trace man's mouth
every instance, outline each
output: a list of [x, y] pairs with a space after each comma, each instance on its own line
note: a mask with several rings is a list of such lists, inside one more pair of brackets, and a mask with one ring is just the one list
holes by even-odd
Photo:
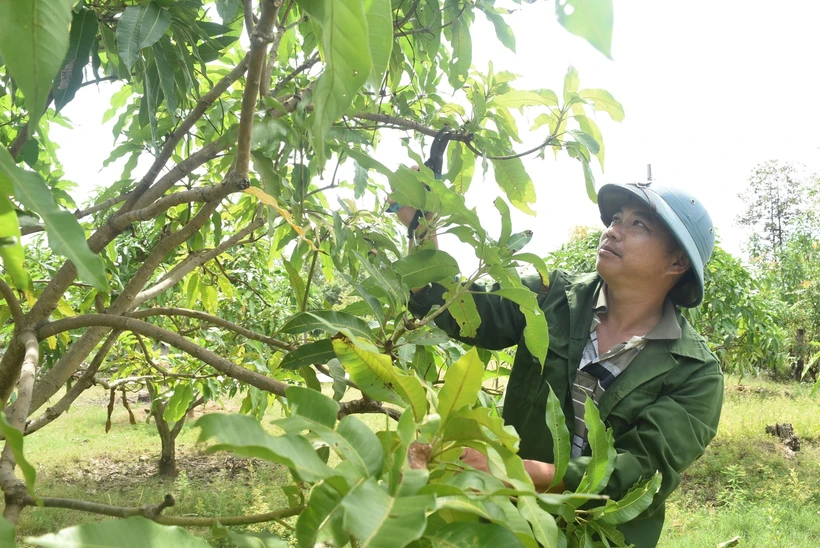
[[607, 245], [604, 245], [599, 248], [599, 253], [601, 252], [605, 252], [609, 253], [618, 257], [620, 257], [620, 254], [616, 252], [613, 248]]

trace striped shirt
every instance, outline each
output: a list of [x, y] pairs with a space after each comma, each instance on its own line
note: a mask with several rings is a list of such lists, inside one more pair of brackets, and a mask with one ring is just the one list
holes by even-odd
[[650, 332], [643, 336], [633, 336], [630, 340], [617, 344], [602, 355], [599, 355], [597, 328], [601, 324], [600, 316], [607, 312], [606, 284], [602, 285], [593, 308], [593, 317], [590, 328], [590, 336], [583, 351], [571, 392], [575, 417], [572, 444], [571, 457], [580, 457], [587, 444], [588, 431], [584, 422], [585, 400], [590, 397], [597, 406], [606, 390], [611, 384], [629, 365], [644, 347], [649, 340], [668, 339], [677, 339], [681, 337], [681, 330], [675, 314], [675, 307], [670, 300], [666, 300], [661, 320]]

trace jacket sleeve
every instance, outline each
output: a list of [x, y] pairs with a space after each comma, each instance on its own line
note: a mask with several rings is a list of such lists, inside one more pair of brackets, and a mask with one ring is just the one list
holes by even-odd
[[[659, 470], [662, 474], [662, 484], [646, 514], [651, 515], [680, 483], [680, 474], [704, 453], [706, 447], [716, 434], [723, 400], [723, 377], [715, 363], [715, 368], [709, 367], [696, 372], [674, 391], [660, 397], [652, 404], [645, 407], [637, 416], [634, 426], [615, 439], [617, 455], [614, 469], [604, 493], [617, 500], [637, 482], [649, 479]], [[565, 476], [565, 483], [568, 489], [575, 490], [580, 482], [590, 457], [583, 456], [571, 460]]]
[[[481, 321], [474, 337], [460, 337], [460, 327], [449, 311], [445, 311], [435, 319], [436, 325], [454, 339], [488, 350], [499, 350], [518, 344], [526, 324], [525, 318], [518, 305], [511, 301], [489, 293], [500, 289], [499, 285], [486, 286], [473, 284], [469, 289], [474, 299]], [[411, 312], [418, 317], [424, 317], [434, 306], [443, 304], [446, 289], [438, 284], [433, 284], [411, 295], [408, 307]], [[536, 276], [522, 278], [522, 283], [531, 290], [546, 294], [546, 289], [542, 286], [540, 277]]]

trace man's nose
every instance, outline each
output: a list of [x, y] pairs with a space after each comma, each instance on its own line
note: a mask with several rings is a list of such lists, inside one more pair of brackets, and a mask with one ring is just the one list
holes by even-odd
[[620, 241], [623, 236], [623, 228], [622, 223], [611, 222], [604, 232], [604, 236], [615, 241]]

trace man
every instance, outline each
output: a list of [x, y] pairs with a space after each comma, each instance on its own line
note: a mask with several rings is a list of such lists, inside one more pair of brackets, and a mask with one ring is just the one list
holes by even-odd
[[[627, 541], [641, 548], [656, 545], [664, 524], [664, 501], [680, 482], [680, 473], [700, 457], [716, 433], [723, 397], [723, 379], [719, 363], [704, 341], [680, 314], [679, 307], [696, 307], [703, 299], [703, 268], [715, 246], [711, 219], [702, 204], [687, 192], [654, 184], [604, 185], [598, 195], [601, 217], [607, 228], [600, 238], [595, 273], [575, 276], [560, 271], [552, 272], [548, 289], [537, 279], [523, 281], [538, 294], [538, 302], [546, 316], [551, 339], [544, 367], [531, 355], [523, 341], [524, 317], [515, 303], [486, 293], [474, 294], [482, 322], [474, 339], [459, 337], [459, 326], [447, 312], [439, 316], [435, 322], [452, 337], [491, 350], [518, 345], [506, 395], [502, 418], [515, 427], [521, 438], [519, 453], [537, 489], [547, 489], [554, 476], [551, 436], [545, 422], [545, 408], [550, 386], [560, 400], [573, 439], [571, 459], [560, 489], [576, 490], [590, 457], [583, 417], [586, 396], [593, 398], [605, 423], [612, 428], [617, 452], [616, 465], [604, 493], [617, 499], [636, 483], [662, 472], [662, 485], [651, 506], [633, 521], [619, 526]], [[435, 284], [413, 292], [410, 304], [411, 312], [422, 316], [441, 301], [444, 288]], [[485, 456], [469, 448], [461, 458], [476, 468], [487, 470]], [[406, 226], [415, 212], [405, 207], [398, 214]]]

